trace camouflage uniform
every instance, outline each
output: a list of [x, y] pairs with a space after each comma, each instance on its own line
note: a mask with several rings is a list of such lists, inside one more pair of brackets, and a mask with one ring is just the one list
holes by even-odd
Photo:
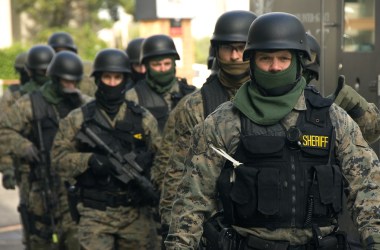
[[380, 114], [379, 110], [376, 106], [376, 105], [372, 103], [368, 103], [369, 106], [367, 110], [361, 116], [353, 118], [354, 120], [359, 126], [362, 132], [363, 136], [367, 141], [370, 145], [371, 144], [377, 141], [380, 137]]
[[[204, 120], [204, 105], [201, 91], [196, 91], [188, 96], [184, 102], [180, 105], [170, 114], [169, 119], [175, 120], [175, 128], [171, 130], [172, 137], [175, 138], [172, 152], [170, 156], [164, 164], [160, 166], [164, 175], [164, 179], [162, 183], [162, 187], [160, 203], [161, 224], [166, 225], [170, 225], [170, 215], [173, 201], [176, 196], [179, 183], [183, 176], [185, 169], [184, 162], [190, 146], [190, 141], [191, 135], [195, 126]], [[226, 89], [231, 99], [236, 92], [236, 89]]]
[[[156, 249], [155, 243], [152, 243], [152, 239], [156, 238], [156, 230], [152, 221], [152, 216], [148, 207], [139, 207], [125, 206], [111, 207], [107, 206], [105, 211], [100, 210], [84, 206], [81, 201], [77, 206], [80, 217], [78, 228], [78, 236], [82, 248], [87, 249], [114, 249], [115, 244], [120, 249]], [[53, 166], [56, 167], [60, 177], [74, 185], [76, 183], [75, 178], [89, 170], [88, 162], [92, 154], [89, 152], [78, 152], [76, 141], [76, 135], [81, 128], [84, 121], [83, 113], [81, 109], [76, 109], [64, 119], [60, 121], [60, 129], [56, 136], [52, 150], [52, 158]], [[157, 124], [155, 119], [150, 113], [145, 111], [142, 120], [142, 126], [146, 136], [148, 145], [151, 150], [156, 151], [160, 143], [161, 139], [157, 129]], [[105, 112], [101, 111], [104, 116], [113, 128], [117, 121], [124, 120], [127, 107], [127, 103], [123, 103], [113, 121], [112, 122]], [[115, 242], [115, 235], [117, 235], [117, 242]]]
[[[3, 153], [19, 159], [21, 159], [26, 149], [33, 144], [27, 137], [32, 133], [34, 116], [31, 102], [30, 93], [19, 98], [3, 115], [0, 121], [0, 141], [4, 146], [6, 143], [7, 147]], [[27, 193], [24, 194], [29, 215], [33, 214], [33, 216], [43, 217], [46, 212], [44, 208], [41, 192], [42, 189], [40, 181], [31, 181], [30, 175], [31, 173], [29, 165], [24, 163], [26, 167], [21, 176], [21, 182], [28, 185]], [[59, 202], [54, 212], [55, 217], [62, 228], [57, 229], [61, 233], [65, 234], [69, 227], [62, 227], [62, 224], [70, 225], [71, 221], [63, 221], [64, 218], [67, 218], [68, 211], [67, 202], [65, 202], [67, 195], [63, 187], [63, 183], [58, 184], [56, 183], [53, 185], [59, 187], [60, 191], [57, 193], [58, 195]], [[31, 249], [51, 249], [51, 244], [50, 240], [35, 234], [31, 234], [30, 239]], [[46, 224], [41, 223], [38, 219], [35, 222], [36, 229], [44, 231], [49, 230]], [[82, 104], [90, 99], [85, 96], [81, 96]], [[58, 112], [53, 105], [56, 117], [59, 117]], [[70, 246], [70, 249], [75, 249], [75, 246]]]
[[[193, 249], [197, 247], [202, 234], [202, 223], [216, 212], [217, 204], [216, 181], [226, 160], [211, 149], [211, 144], [226, 151], [230, 155], [234, 155], [240, 140], [241, 125], [240, 120], [240, 113], [230, 101], [223, 104], [202, 123], [195, 127], [191, 140], [191, 148], [186, 163], [186, 173], [180, 184], [177, 198], [174, 203], [169, 234], [165, 242], [167, 249]], [[378, 158], [363, 138], [357, 124], [349, 117], [345, 111], [333, 104], [330, 108], [329, 113], [336, 132], [335, 150], [342, 169], [342, 173], [350, 184], [348, 199], [348, 206], [355, 220], [363, 240], [370, 236], [378, 237], [380, 229], [376, 223], [379, 219], [379, 215], [375, 212], [379, 209], [380, 190], [378, 185], [380, 174]], [[271, 230], [264, 228], [250, 228], [234, 227], [237, 232], [243, 236], [254, 235], [267, 240], [282, 240], [289, 241], [291, 245], [300, 245], [305, 244], [311, 240], [312, 234], [310, 229], [282, 228]], [[301, 95], [293, 110], [279, 122], [287, 129], [295, 124], [301, 111], [306, 110], [305, 95]], [[332, 231], [332, 227], [322, 227], [321, 230], [324, 235]]]
[[181, 99], [175, 108], [170, 113], [167, 121], [164, 128], [162, 140], [160, 147], [157, 152], [155, 156], [154, 162], [151, 171], [151, 178], [158, 190], [162, 193], [162, 188], [164, 177], [165, 172], [168, 166], [168, 161], [173, 149], [173, 147], [177, 138], [173, 132], [175, 127], [176, 119], [176, 114], [182, 111], [182, 107], [184, 102], [190, 94]]
[[[21, 210], [28, 204], [28, 198], [30, 187], [29, 180], [29, 176], [30, 172], [28, 164], [21, 164], [21, 161], [15, 157], [4, 153], [9, 143], [5, 143], [3, 147], [0, 148], [0, 172], [4, 173], [9, 172], [14, 172], [14, 174], [19, 191], [19, 205], [18, 209]], [[18, 87], [17, 91], [16, 89], [12, 90], [13, 86], [8, 88], [0, 99], [0, 108], [3, 112], [3, 116], [0, 116], [0, 120], [3, 119], [5, 113], [10, 112], [12, 106], [21, 96], [30, 91], [30, 92], [38, 89], [42, 84], [38, 83], [31, 79], [25, 85], [27, 86], [16, 86]], [[23, 243], [26, 244], [27, 240], [26, 238], [27, 232], [23, 232]], [[25, 227], [25, 225], [22, 226]]]

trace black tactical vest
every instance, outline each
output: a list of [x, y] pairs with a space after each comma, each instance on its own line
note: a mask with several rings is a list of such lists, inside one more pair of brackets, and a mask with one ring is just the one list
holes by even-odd
[[241, 114], [241, 124], [242, 130], [238, 147], [233, 158], [245, 164], [236, 168], [233, 177], [232, 164], [226, 163], [217, 182], [218, 189], [223, 205], [225, 218], [227, 223], [244, 227], [265, 227], [269, 229], [284, 228], [309, 228], [313, 224], [320, 226], [331, 225], [334, 219], [341, 210], [342, 205], [343, 185], [342, 174], [334, 156], [335, 132], [330, 119], [329, 111], [332, 101], [323, 98], [312, 90], [306, 88], [305, 93], [307, 105], [307, 111], [301, 113], [295, 126], [286, 131], [281, 124], [266, 126], [257, 125]]
[[169, 107], [162, 95], [157, 93], [149, 87], [146, 81], [141, 81], [135, 85], [135, 89], [138, 96], [139, 101], [139, 105], [143, 106], [151, 112], [156, 119], [158, 123], [159, 130], [162, 131], [168, 118], [169, 112], [174, 109], [177, 104], [182, 98], [188, 94], [192, 93], [196, 88], [187, 84], [186, 80], [182, 79], [178, 79], [177, 84], [178, 82], [180, 91], [172, 93], [171, 98], [173, 102], [172, 107]]
[[222, 86], [217, 75], [211, 75], [207, 80], [205, 84], [202, 86], [201, 91], [203, 103], [204, 111], [204, 118], [205, 118], [212, 112], [221, 104], [229, 100], [229, 95], [225, 88]]
[[[148, 175], [153, 159], [153, 153], [147, 150], [144, 132], [142, 126], [142, 119], [143, 109], [139, 106], [132, 102], [127, 102], [127, 108], [124, 120], [117, 122], [114, 128], [111, 127], [104, 116], [96, 106], [96, 102], [92, 101], [82, 107], [84, 121], [82, 125], [82, 129], [89, 128], [107, 145], [114, 151], [119, 152], [123, 155], [134, 151], [137, 156], [135, 160], [145, 171], [147, 176]], [[78, 186], [91, 189], [96, 188], [101, 190], [114, 192], [130, 190], [133, 191], [134, 187], [132, 182], [126, 185], [116, 178], [111, 175], [97, 176], [92, 173], [91, 169], [89, 169], [77, 177], [78, 182]], [[104, 154], [104, 151], [98, 146], [90, 145], [76, 136], [78, 152], [88, 152]]]
[[30, 98], [32, 106], [33, 114], [33, 120], [32, 124], [33, 128], [32, 133], [30, 136], [31, 141], [41, 150], [42, 147], [45, 151], [50, 151], [53, 141], [58, 129], [59, 125], [59, 117], [52, 104], [47, 102], [40, 91], [35, 91], [30, 94]]

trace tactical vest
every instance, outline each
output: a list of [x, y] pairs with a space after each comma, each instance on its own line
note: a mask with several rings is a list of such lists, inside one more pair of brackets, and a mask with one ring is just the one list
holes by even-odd
[[205, 118], [212, 112], [221, 104], [229, 100], [229, 96], [227, 91], [226, 90], [221, 84], [217, 75], [211, 75], [207, 80], [205, 84], [202, 86], [201, 91], [202, 98], [203, 102], [204, 114], [204, 118]]
[[149, 87], [146, 81], [141, 81], [135, 85], [135, 89], [138, 96], [139, 101], [139, 105], [143, 106], [151, 112], [156, 119], [158, 123], [159, 130], [162, 131], [168, 118], [169, 113], [177, 104], [182, 98], [188, 94], [193, 92], [196, 88], [187, 84], [186, 80], [182, 79], [178, 79], [177, 82], [179, 85], [180, 92], [173, 92], [171, 95], [172, 105], [173, 106], [169, 107], [162, 95], [157, 93]]
[[33, 143], [41, 150], [42, 148], [47, 151], [50, 151], [53, 143], [54, 138], [57, 132], [59, 125], [59, 117], [57, 117], [57, 113], [54, 108], [52, 104], [46, 101], [40, 91], [35, 91], [30, 94], [30, 98], [32, 106], [33, 114], [33, 128], [32, 133], [30, 138]]
[[[147, 150], [146, 141], [142, 125], [142, 119], [143, 109], [139, 106], [132, 102], [127, 101], [127, 106], [126, 113], [123, 120], [117, 121], [114, 128], [110, 126], [104, 116], [96, 106], [96, 101], [93, 101], [81, 107], [82, 109], [84, 120], [82, 126], [82, 130], [87, 127], [91, 129], [99, 138], [113, 150], [119, 152], [123, 155], [132, 151], [136, 153], [137, 156], [135, 160], [145, 171], [147, 176], [152, 163], [153, 153]], [[80, 187], [90, 189], [98, 189], [104, 191], [116, 192], [121, 191], [128, 191], [132, 193], [136, 191], [133, 182], [126, 184], [109, 174], [101, 176], [94, 175], [90, 168], [79, 176], [77, 178], [79, 188]], [[81, 152], [87, 152], [105, 154], [99, 146], [92, 146], [76, 138], [78, 151]]]
[[332, 101], [321, 97], [312, 90], [306, 88], [305, 93], [307, 110], [300, 113], [296, 125], [287, 131], [281, 124], [266, 126], [257, 125], [241, 114], [241, 131], [240, 142], [235, 153], [234, 158], [245, 165], [238, 166], [234, 171], [231, 163], [226, 163], [217, 182], [218, 190], [222, 200], [225, 218], [227, 223], [244, 227], [264, 227], [269, 229], [284, 228], [310, 228], [313, 223], [322, 226], [331, 225], [342, 207], [343, 183], [341, 170], [335, 160], [335, 131], [330, 119], [329, 111]]

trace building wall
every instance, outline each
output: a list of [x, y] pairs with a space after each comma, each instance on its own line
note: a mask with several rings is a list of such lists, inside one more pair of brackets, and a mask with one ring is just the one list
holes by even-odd
[[10, 0], [0, 0], [0, 32], [1, 36], [0, 43], [0, 48], [4, 48], [8, 47], [12, 45], [12, 28], [11, 5]]
[[177, 50], [180, 56], [181, 60], [176, 62], [177, 66], [177, 76], [187, 78], [188, 82], [192, 84], [193, 72], [192, 66], [194, 62], [194, 47], [193, 38], [191, 32], [191, 19], [181, 19], [181, 26], [180, 30], [171, 28], [170, 21], [169, 19], [156, 19], [158, 20], [140, 21], [140, 36], [145, 38], [152, 35], [161, 34], [165, 34], [173, 38]]

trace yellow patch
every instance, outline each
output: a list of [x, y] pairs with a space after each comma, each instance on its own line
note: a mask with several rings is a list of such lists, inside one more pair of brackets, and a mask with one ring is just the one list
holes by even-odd
[[306, 147], [311, 147], [326, 148], [329, 142], [329, 138], [328, 136], [314, 135], [303, 135], [302, 138], [302, 145]]
[[136, 134], [133, 135], [133, 136], [135, 139], [142, 140], [142, 134], [140, 133]]

